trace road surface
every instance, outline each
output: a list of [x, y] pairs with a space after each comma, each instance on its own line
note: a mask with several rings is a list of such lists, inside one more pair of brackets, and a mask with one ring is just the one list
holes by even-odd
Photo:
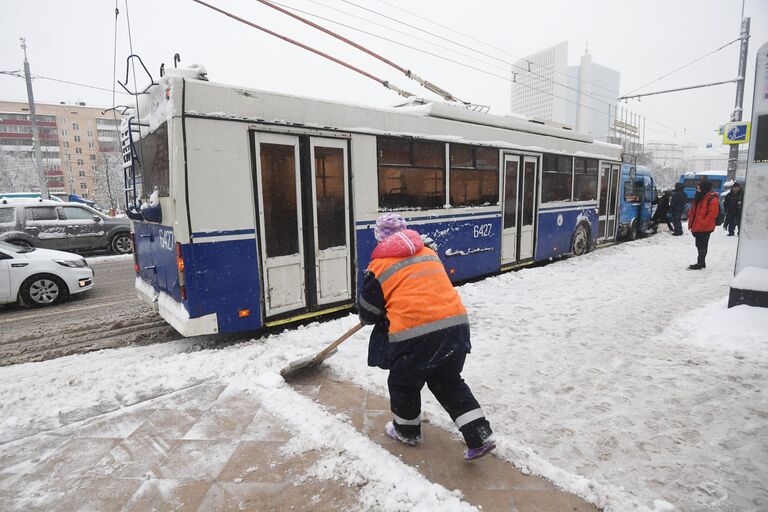
[[155, 343], [180, 338], [179, 334], [162, 319], [153, 308], [139, 301], [134, 290], [134, 278], [133, 261], [129, 258], [117, 256], [110, 258], [100, 257], [89, 263], [95, 270], [95, 285], [91, 290], [74, 296], [69, 300], [56, 306], [38, 309], [29, 309], [15, 305], [0, 306], [0, 366], [49, 359], [66, 355], [108, 348]]

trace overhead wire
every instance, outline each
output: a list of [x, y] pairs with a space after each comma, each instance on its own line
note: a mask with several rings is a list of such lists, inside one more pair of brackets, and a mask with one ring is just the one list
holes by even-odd
[[[45, 80], [67, 84], [97, 90], [108, 92], [112, 92], [112, 89], [97, 86], [88, 84], [61, 79], [39, 75], [36, 74], [31, 76], [32, 79], [38, 79]], [[7, 74], [7, 76], [24, 79], [24, 77], [12, 74]], [[116, 91], [117, 93], [122, 94], [127, 94], [126, 92]]]
[[[434, 20], [384, 0], [376, 0], [379, 2], [404, 12], [413, 16], [460, 35], [474, 41], [524, 62], [529, 66], [533, 66], [544, 67], [544, 66], [525, 57], [520, 56], [475, 37], [448, 26], [440, 23]], [[567, 78], [575, 78], [579, 82], [592, 85], [596, 87], [612, 93], [614, 91], [598, 83], [576, 77], [572, 77], [568, 73], [564, 73], [558, 70], [551, 70]]]
[[686, 68], [695, 63], [700, 61], [707, 57], [724, 49], [736, 42], [740, 41], [740, 38], [737, 38], [704, 55], [693, 60], [653, 80], [622, 95], [625, 96], [635, 92], [661, 80], [681, 70]]
[[216, 11], [240, 22], [297, 46], [323, 57], [382, 84], [386, 87], [405, 97], [410, 97], [415, 95], [397, 87], [389, 82], [337, 58], [283, 35], [251, 22], [231, 13], [200, 0], [192, 0], [195, 2]]
[[440, 96], [447, 101], [456, 101], [468, 105], [470, 103], [459, 99], [447, 91], [413, 73], [410, 69], [406, 69], [389, 59], [333, 31], [291, 12], [267, 0], [256, 0], [265, 5], [291, 17], [341, 41], [373, 57], [403, 73], [407, 77], [417, 82], [423, 87], [432, 92]]

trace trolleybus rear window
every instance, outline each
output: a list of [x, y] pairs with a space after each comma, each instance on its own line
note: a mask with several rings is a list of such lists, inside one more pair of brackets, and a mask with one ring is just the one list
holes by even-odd
[[390, 137], [377, 137], [379, 209], [402, 208], [423, 209], [442, 208], [445, 203], [445, 143]]
[[499, 193], [499, 150], [492, 148], [450, 144], [450, 153], [451, 170], [450, 177], [450, 187], [451, 205], [463, 207], [490, 205], [497, 205]]
[[136, 166], [137, 176], [141, 179], [144, 195], [148, 196], [157, 188], [160, 197], [169, 197], [169, 170], [168, 137], [167, 122], [163, 124], [153, 132], [145, 136], [136, 143], [136, 153], [140, 164]]

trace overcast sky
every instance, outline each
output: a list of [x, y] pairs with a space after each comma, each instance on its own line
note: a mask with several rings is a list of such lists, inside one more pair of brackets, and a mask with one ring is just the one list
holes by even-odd
[[[283, 0], [279, 3], [382, 36], [387, 40], [314, 18], [316, 22], [335, 30], [447, 89], [462, 99], [491, 106], [496, 114], [510, 111], [510, 84], [507, 78], [498, 78], [423, 52], [427, 51], [508, 78], [510, 67], [505, 63], [566, 40], [569, 44], [569, 65], [577, 64], [587, 42], [594, 62], [619, 70], [624, 94], [739, 37], [742, 0], [646, 0], [642, 2], [573, 0], [475, 0], [468, 2], [429, 0]], [[118, 0], [117, 55], [119, 80], [125, 76], [125, 58], [130, 54], [127, 19], [129, 14], [133, 48], [156, 76], [161, 63], [172, 66], [174, 52], [180, 53], [182, 65], [202, 63], [213, 81], [320, 98], [380, 106], [394, 105], [401, 99], [375, 82], [189, 0], [127, 0]], [[30, 0], [22, 1], [0, 0], [0, 71], [22, 69], [23, 57], [18, 38], [26, 37], [32, 74], [105, 88], [108, 92], [41, 79], [33, 81], [37, 102], [81, 101], [98, 106], [111, 106], [115, 20], [113, 0]], [[727, 85], [646, 98], [626, 106], [647, 116], [645, 139], [720, 144], [717, 127], [727, 121], [734, 107], [735, 85]], [[430, 94], [392, 68], [254, 0], [206, 0], [212, 4], [333, 55], [427, 98]], [[738, 42], [640, 91], [652, 91], [736, 78], [738, 65]], [[752, 17], [744, 117], [750, 117], [756, 51], [768, 40], [768, 0], [746, 0], [745, 15]], [[27, 100], [24, 80], [0, 74], [0, 99]], [[130, 98], [120, 94], [116, 103], [126, 103]]]

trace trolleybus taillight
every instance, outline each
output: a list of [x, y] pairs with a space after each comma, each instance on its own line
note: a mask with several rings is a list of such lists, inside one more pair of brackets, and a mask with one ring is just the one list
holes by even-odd
[[178, 242], [176, 242], [176, 261], [179, 281], [180, 293], [182, 300], [187, 300], [187, 295], [185, 283], [185, 273], [184, 275], [185, 267], [183, 257], [182, 249], [182, 245]]
[[139, 274], [140, 270], [137, 253], [136, 237], [134, 232], [130, 233], [132, 247], [134, 266], [134, 270], [136, 274]]

